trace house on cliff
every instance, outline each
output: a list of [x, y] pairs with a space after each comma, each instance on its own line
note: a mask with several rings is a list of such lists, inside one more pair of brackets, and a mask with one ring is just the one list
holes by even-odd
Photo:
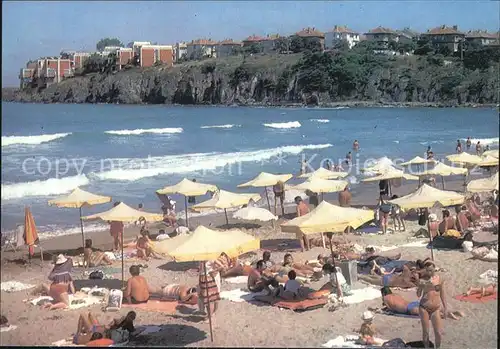
[[225, 40], [218, 42], [216, 46], [216, 50], [217, 56], [218, 58], [222, 58], [232, 56], [242, 47], [242, 43], [240, 42], [234, 41], [231, 39], [225, 39]]
[[359, 33], [354, 31], [350, 29], [346, 26], [341, 26], [335, 25], [333, 29], [325, 33], [325, 49], [330, 50], [345, 42], [348, 46], [351, 50], [360, 40]]
[[203, 58], [216, 58], [217, 56], [216, 50], [217, 46], [217, 42], [216, 42], [211, 39], [198, 39], [194, 40], [187, 44], [187, 58], [191, 60], [197, 60]]
[[457, 25], [450, 27], [445, 26], [447, 25], [442, 25], [442, 26], [428, 30], [427, 32], [421, 34], [421, 39], [429, 42], [434, 49], [439, 50], [446, 48], [452, 53], [456, 52], [460, 49], [460, 45], [464, 42], [465, 38], [465, 34], [459, 31]]

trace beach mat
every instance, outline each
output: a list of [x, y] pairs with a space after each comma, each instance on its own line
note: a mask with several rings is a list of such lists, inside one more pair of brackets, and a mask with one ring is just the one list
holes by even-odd
[[454, 299], [461, 301], [473, 303], [485, 303], [497, 299], [497, 292], [494, 293], [494, 294], [482, 297], [480, 293], [467, 296], [465, 295], [460, 295], [454, 296]]
[[171, 315], [176, 313], [177, 306], [180, 304], [176, 301], [161, 301], [151, 300], [146, 303], [136, 304], [122, 304], [122, 308], [130, 308], [136, 310], [141, 310], [151, 312], [159, 312], [169, 314]]
[[289, 309], [295, 311], [304, 311], [317, 309], [322, 307], [327, 304], [328, 300], [324, 298], [313, 299], [293, 300], [286, 300], [278, 299], [274, 297], [270, 296], [258, 296], [253, 299], [267, 304], [281, 308]]

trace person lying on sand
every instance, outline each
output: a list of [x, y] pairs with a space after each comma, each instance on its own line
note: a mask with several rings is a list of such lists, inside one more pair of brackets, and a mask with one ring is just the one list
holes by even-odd
[[[53, 301], [44, 305], [44, 308], [51, 310], [66, 308], [70, 306], [69, 293], [75, 294], [75, 289], [71, 275], [73, 264], [72, 260], [61, 254], [60, 253], [54, 263], [54, 267], [48, 278], [53, 282], [49, 285], [45, 284], [41, 284], [42, 291], [46, 293], [49, 296], [53, 298]], [[35, 291], [41, 291], [38, 287]]]
[[259, 260], [257, 263], [256, 268], [252, 270], [248, 277], [247, 286], [249, 291], [254, 292], [260, 292], [266, 289], [270, 293], [271, 291], [269, 286], [278, 287], [280, 283], [274, 278], [269, 276], [264, 273], [265, 269], [265, 265], [263, 260]]
[[178, 284], [170, 284], [157, 288], [150, 287], [149, 291], [151, 298], [159, 296], [160, 300], [186, 302], [190, 301], [197, 302], [198, 298], [197, 291], [197, 287], [190, 287], [186, 285]]
[[480, 294], [480, 298], [491, 295], [494, 295], [497, 291], [497, 285], [493, 284], [490, 284], [486, 286], [476, 287], [471, 286], [468, 290], [464, 295], [469, 296], [475, 294]]
[[92, 239], [85, 239], [84, 258], [84, 267], [96, 267], [105, 264], [111, 266], [112, 262], [105, 253], [106, 252], [94, 250], [92, 247]]
[[[409, 302], [400, 295], [393, 293], [389, 287], [384, 286], [381, 290], [383, 306], [394, 313], [407, 315], [418, 316], [420, 312], [419, 307], [420, 301]], [[458, 320], [462, 317], [465, 317], [464, 313], [460, 311], [449, 311], [447, 315], [450, 319]], [[441, 317], [444, 318], [444, 315], [441, 309]]]
[[277, 272], [278, 274], [275, 278], [280, 282], [285, 283], [288, 279], [288, 272], [293, 269], [296, 273], [297, 276], [309, 278], [316, 272], [315, 268], [309, 265], [299, 263], [295, 263], [291, 254], [289, 253], [284, 255], [284, 260], [282, 264], [276, 265], [269, 269], [267, 269], [271, 272]]
[[403, 270], [401, 274], [387, 274], [382, 276], [376, 275], [364, 275], [362, 274], [358, 275], [358, 279], [369, 283], [374, 285], [405, 288], [412, 288], [417, 286], [416, 281], [417, 277], [416, 272], [412, 272], [407, 265], [403, 265]]
[[[136, 318], [136, 314], [134, 311], [130, 311], [123, 318], [115, 319], [108, 325], [100, 325], [96, 317], [90, 312], [87, 314], [80, 314], [76, 333], [73, 338], [73, 343], [79, 345], [84, 345], [100, 337], [100, 338], [117, 339], [121, 335], [120, 331], [127, 331], [129, 335], [135, 331], [134, 322]], [[94, 335], [96, 334], [101, 334], [101, 336]]]
[[136, 265], [132, 265], [129, 270], [132, 277], [127, 280], [127, 286], [124, 295], [124, 303], [134, 304], [147, 303], [150, 297], [149, 288], [146, 279], [140, 275], [140, 268]]
[[225, 278], [239, 276], [246, 276], [250, 274], [252, 270], [251, 266], [242, 265], [244, 264], [236, 258], [230, 258], [227, 254], [223, 252], [214, 262], [214, 268], [219, 271], [221, 277]]

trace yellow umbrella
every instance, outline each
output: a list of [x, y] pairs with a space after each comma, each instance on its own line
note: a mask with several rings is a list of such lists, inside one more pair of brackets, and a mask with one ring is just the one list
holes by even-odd
[[56, 206], [62, 208], [79, 208], [81, 226], [82, 240], [83, 248], [85, 245], [85, 240], [82, 217], [82, 207], [85, 205], [91, 206], [93, 205], [106, 203], [110, 202], [112, 198], [108, 196], [102, 196], [91, 193], [83, 190], [79, 188], [77, 188], [70, 193], [70, 194], [48, 201], [49, 206]]
[[412, 159], [406, 162], [399, 164], [402, 166], [417, 165], [431, 163], [435, 162], [434, 160], [430, 159], [425, 159], [419, 156], [417, 156]]
[[367, 222], [374, 219], [374, 215], [372, 210], [367, 210], [345, 207], [336, 206], [325, 201], [323, 201], [313, 210], [307, 214], [296, 218], [281, 225], [282, 232], [296, 233], [298, 237], [303, 234], [307, 235], [326, 232], [343, 232], [347, 227], [351, 227], [355, 229]]
[[[169, 255], [178, 262], [216, 260], [224, 251], [231, 259], [245, 253], [256, 250], [260, 248], [260, 240], [239, 230], [225, 231], [218, 231], [209, 229], [203, 226], [199, 226], [194, 232], [188, 235], [176, 237], [170, 240], [164, 240], [154, 244], [153, 249], [157, 253]], [[207, 289], [208, 310], [211, 339], [213, 342], [213, 334], [210, 305], [210, 301]], [[205, 276], [207, 276], [205, 263], [203, 263]]]
[[369, 166], [360, 170], [363, 172], [370, 172], [381, 173], [385, 172], [390, 169], [394, 169], [394, 167], [391, 160], [390, 159], [386, 157], [382, 157], [374, 162], [373, 165]]
[[249, 206], [241, 209], [233, 213], [233, 218], [245, 220], [254, 220], [265, 221], [278, 220], [278, 217], [271, 213], [270, 211], [263, 208]]
[[186, 226], [188, 226], [188, 211], [187, 196], [195, 196], [204, 195], [208, 192], [213, 192], [217, 191], [217, 187], [214, 185], [195, 182], [184, 178], [183, 180], [176, 184], [172, 186], [168, 186], [164, 188], [156, 191], [159, 194], [179, 194], [184, 195], [185, 199], [185, 208]]
[[443, 163], [439, 162], [437, 162], [433, 169], [422, 172], [416, 174], [417, 176], [436, 175], [437, 175], [441, 176], [443, 189], [444, 189], [444, 176], [459, 175], [466, 175], [468, 171], [466, 168], [456, 167], [449, 166]]
[[344, 190], [347, 185], [348, 187], [348, 182], [343, 180], [331, 180], [323, 179], [316, 177], [311, 177], [303, 183], [293, 186], [292, 189], [300, 190], [304, 191], [309, 190], [315, 193], [325, 193], [338, 192]]
[[[238, 188], [249, 187], [264, 187], [273, 186], [280, 181], [284, 183], [294, 176], [291, 174], [281, 174], [277, 175], [264, 172], [261, 172], [258, 176], [251, 180], [242, 184], [238, 185]], [[269, 201], [269, 196], [266, 187], [266, 196], [269, 210], [271, 210], [270, 202]]]
[[477, 166], [484, 167], [491, 167], [498, 166], [499, 164], [499, 159], [494, 157], [490, 155], [486, 155], [488, 156], [484, 156], [481, 161], [477, 164]]
[[[134, 209], [124, 203], [121, 203], [107, 211], [100, 213], [84, 217], [81, 218], [85, 220], [100, 219], [106, 221], [111, 221], [132, 222], [137, 221], [140, 217], [144, 217], [148, 221], [160, 221], [164, 218], [162, 214], [158, 214], [145, 212]], [[122, 250], [122, 283], [124, 280], [124, 267], [123, 244], [123, 240], [121, 244]]]
[[338, 172], [329, 170], [322, 167], [321, 167], [316, 170], [312, 172], [303, 174], [298, 177], [299, 178], [308, 178], [315, 177], [323, 179], [332, 179], [343, 178], [347, 176], [349, 174], [346, 172]]
[[481, 157], [464, 152], [463, 152], [459, 154], [454, 154], [446, 156], [446, 159], [453, 163], [469, 165], [475, 165], [481, 162]]
[[405, 196], [392, 200], [387, 201], [390, 203], [396, 204], [404, 209], [429, 208], [433, 206], [437, 202], [444, 206], [461, 205], [465, 200], [465, 195], [452, 191], [446, 191], [435, 188], [426, 184], [423, 184], [414, 192]]
[[491, 150], [488, 150], [482, 153], [484, 154], [481, 155], [486, 156], [491, 156], [497, 158], [499, 158], [499, 149], [495, 149]]
[[488, 178], [484, 178], [480, 179], [472, 180], [468, 183], [467, 187], [467, 191], [472, 192], [487, 192], [492, 191], [499, 188], [499, 176], [498, 172], [492, 176]]
[[260, 194], [252, 194], [242, 193], [244, 194], [235, 193], [223, 190], [221, 190], [215, 194], [213, 198], [199, 204], [192, 206], [192, 208], [196, 210], [205, 209], [224, 209], [226, 220], [226, 225], [228, 222], [227, 209], [230, 208], [239, 207], [249, 203], [250, 199], [256, 202], [261, 199]]

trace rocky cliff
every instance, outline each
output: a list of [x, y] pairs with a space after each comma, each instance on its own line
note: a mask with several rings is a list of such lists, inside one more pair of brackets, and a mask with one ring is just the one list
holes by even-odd
[[307, 104], [324, 105], [339, 103], [359, 102], [373, 104], [380, 103], [446, 105], [483, 104], [498, 104], [498, 69], [495, 65], [481, 70], [471, 70], [463, 67], [461, 62], [441, 60], [435, 62], [428, 57], [408, 56], [388, 57], [355, 55], [351, 54], [342, 56], [327, 54], [306, 55], [292, 54], [288, 55], [268, 55], [208, 60], [181, 64], [171, 68], [159, 66], [143, 69], [134, 67], [114, 73], [106, 74], [93, 73], [72, 78], [44, 89], [28, 89], [11, 94], [2, 94], [2, 100], [23, 102], [64, 103], [174, 104], [267, 105]]

